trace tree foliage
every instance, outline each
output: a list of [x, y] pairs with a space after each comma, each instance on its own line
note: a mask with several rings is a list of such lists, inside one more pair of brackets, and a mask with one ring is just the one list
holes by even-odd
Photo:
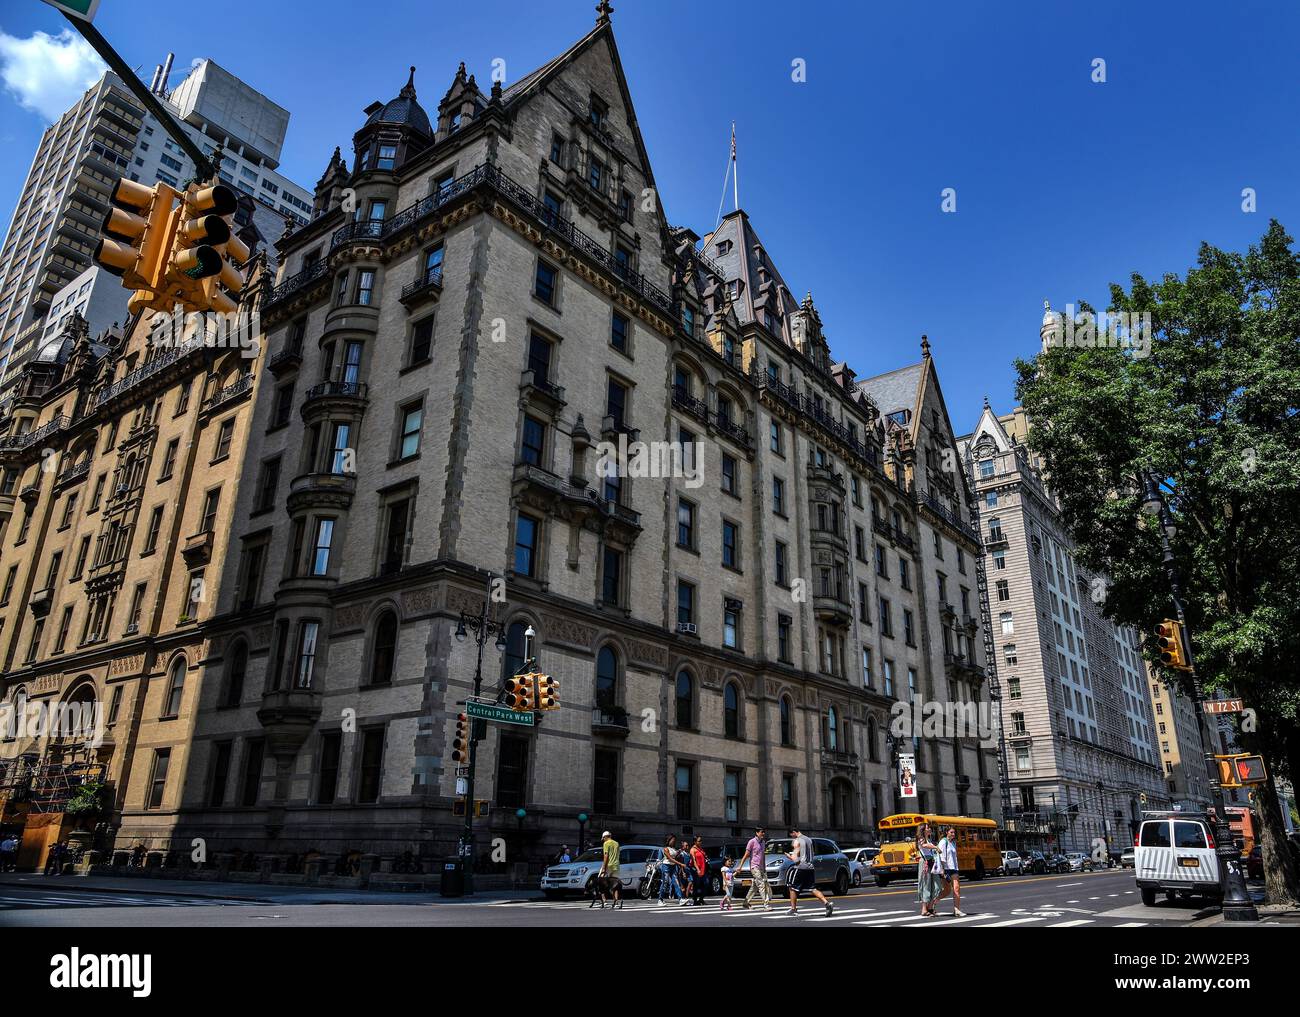
[[[1158, 529], [1140, 510], [1143, 473], [1158, 477], [1177, 526], [1173, 547], [1199, 676], [1208, 689], [1224, 689], [1241, 696], [1257, 718], [1256, 730], [1240, 731], [1241, 744], [1264, 754], [1272, 771], [1300, 779], [1300, 436], [1300, 259], [1283, 227], [1274, 220], [1260, 241], [1243, 255], [1202, 244], [1196, 263], [1182, 278], [1172, 273], [1155, 282], [1134, 274], [1127, 290], [1113, 283], [1109, 311], [1151, 316], [1150, 348], [1052, 346], [1030, 361], [1018, 361], [1017, 393], [1031, 420], [1030, 444], [1041, 456], [1082, 564], [1109, 577], [1105, 613], [1146, 633], [1172, 612]], [[1270, 783], [1264, 807], [1266, 827], [1277, 808]], [[1182, 676], [1164, 672], [1171, 684]]]

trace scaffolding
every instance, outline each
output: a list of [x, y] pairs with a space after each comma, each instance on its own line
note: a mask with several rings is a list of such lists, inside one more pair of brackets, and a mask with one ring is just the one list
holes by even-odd
[[81, 788], [104, 784], [106, 776], [106, 764], [87, 759], [55, 760], [29, 753], [10, 759], [0, 761], [0, 802], [26, 803], [31, 813], [42, 814], [62, 812]]

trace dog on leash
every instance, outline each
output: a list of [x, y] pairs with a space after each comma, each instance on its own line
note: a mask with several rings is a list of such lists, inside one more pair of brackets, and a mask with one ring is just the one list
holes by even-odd
[[610, 904], [611, 908], [617, 907], [621, 909], [623, 905], [621, 895], [622, 885], [617, 876], [594, 876], [590, 883], [592, 896], [589, 908], [598, 907], [603, 909], [612, 896], [613, 900]]

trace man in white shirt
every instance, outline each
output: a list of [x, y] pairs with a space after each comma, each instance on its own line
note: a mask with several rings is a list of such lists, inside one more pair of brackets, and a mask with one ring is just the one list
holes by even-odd
[[934, 903], [951, 893], [954, 901], [954, 917], [965, 917], [960, 908], [960, 877], [956, 843], [956, 830], [950, 827], [938, 845], [945, 887]]

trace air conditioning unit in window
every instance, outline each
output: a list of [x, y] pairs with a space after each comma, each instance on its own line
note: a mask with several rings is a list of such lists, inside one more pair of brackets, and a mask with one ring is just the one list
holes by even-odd
[[677, 623], [677, 631], [679, 634], [698, 635], [698, 629], [696, 623], [682, 622]]

